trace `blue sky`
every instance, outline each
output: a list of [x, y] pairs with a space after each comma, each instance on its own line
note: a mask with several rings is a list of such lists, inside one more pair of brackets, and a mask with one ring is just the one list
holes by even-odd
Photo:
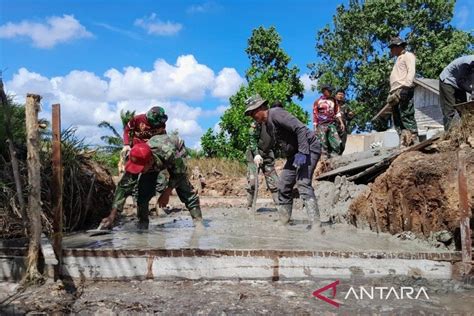
[[[0, 68], [4, 70], [4, 81], [8, 92], [18, 95], [19, 101], [28, 91], [43, 95], [43, 116], [49, 117], [49, 104], [57, 102], [62, 104], [63, 126], [76, 125], [81, 136], [85, 136], [90, 143], [96, 143], [103, 132], [95, 126], [104, 118], [119, 127], [119, 109], [135, 109], [141, 113], [154, 104], [163, 104], [170, 116], [169, 129], [178, 128], [190, 147], [198, 146], [199, 138], [206, 129], [215, 126], [221, 113], [228, 105], [228, 99], [242, 83], [248, 60], [244, 51], [252, 29], [262, 25], [266, 27], [275, 26], [283, 39], [283, 47], [292, 58], [292, 64], [299, 66], [303, 79], [308, 72], [306, 65], [317, 60], [315, 49], [315, 37], [317, 30], [329, 23], [340, 1], [244, 1], [132, 1], [118, 0], [46, 1], [0, 0]], [[457, 1], [453, 24], [465, 30], [474, 30], [474, 0]], [[308, 111], [315, 97], [314, 93], [308, 91], [302, 104]]]

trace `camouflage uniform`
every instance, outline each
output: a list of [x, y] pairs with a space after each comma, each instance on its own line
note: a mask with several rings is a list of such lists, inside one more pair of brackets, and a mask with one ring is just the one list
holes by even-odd
[[[258, 154], [263, 158], [263, 161], [259, 168], [264, 174], [268, 190], [272, 193], [272, 198], [276, 204], [278, 201], [278, 189], [277, 185], [278, 181], [278, 176], [276, 172], [274, 164], [275, 160], [274, 154], [271, 149], [271, 144], [264, 145], [265, 141], [260, 139], [266, 137], [262, 132], [262, 125], [255, 122], [252, 122], [249, 133], [250, 133], [250, 143], [246, 152], [247, 168], [247, 206], [251, 208], [255, 190], [255, 184], [257, 172], [257, 166], [254, 161], [254, 157]], [[263, 133], [267, 133], [264, 130]]]
[[127, 196], [133, 194], [135, 186], [138, 188], [137, 202], [138, 206], [137, 215], [141, 223], [148, 223], [149, 205], [149, 201], [154, 195], [158, 176], [162, 171], [167, 170], [170, 176], [168, 183], [164, 188], [169, 187], [175, 189], [180, 199], [189, 210], [193, 219], [202, 219], [200, 207], [199, 197], [189, 181], [185, 162], [186, 150], [184, 143], [176, 134], [163, 134], [161, 135], [156, 135], [149, 139], [147, 143], [150, 147], [153, 153], [154, 159], [154, 164], [152, 170], [138, 175], [134, 175], [126, 172], [118, 184], [116, 189], [112, 207], [121, 212]]
[[342, 141], [339, 135], [337, 128], [336, 123], [323, 123], [317, 125], [315, 132], [318, 139], [322, 146], [324, 154], [325, 152], [328, 157], [331, 157], [331, 153], [335, 153], [338, 155], [342, 154], [343, 148]]

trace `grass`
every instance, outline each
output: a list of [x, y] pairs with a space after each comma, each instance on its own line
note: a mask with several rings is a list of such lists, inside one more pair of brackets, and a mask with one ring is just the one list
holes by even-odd
[[215, 171], [221, 172], [224, 176], [235, 177], [241, 177], [246, 175], [246, 165], [238, 161], [220, 158], [190, 158], [188, 161], [188, 169], [191, 174], [193, 170], [197, 165], [204, 176], [211, 174]]

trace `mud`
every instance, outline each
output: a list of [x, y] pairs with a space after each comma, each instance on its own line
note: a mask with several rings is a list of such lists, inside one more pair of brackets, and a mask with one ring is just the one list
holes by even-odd
[[[413, 314], [444, 315], [449, 314], [470, 315], [474, 309], [474, 291], [472, 286], [451, 281], [428, 281], [423, 279], [405, 278], [385, 278], [374, 280], [355, 279], [342, 281], [337, 287], [335, 299], [341, 306], [336, 307], [312, 296], [314, 291], [331, 283], [336, 280], [308, 280], [296, 282], [232, 281], [188, 281], [168, 282], [146, 281], [114, 282], [89, 282], [66, 287], [59, 283], [51, 282], [39, 287], [33, 287], [23, 291], [15, 284], [0, 282], [0, 314], [48, 313], [78, 313], [83, 315], [140, 314], [148, 313], [180, 315], [198, 314], [203, 315], [239, 315], [272, 314], [311, 315], [319, 314], [330, 315], [390, 315]], [[392, 287], [398, 290], [403, 286], [410, 286], [417, 290], [423, 287], [429, 297], [422, 296], [418, 299], [397, 299], [393, 296], [387, 299], [375, 296], [374, 299], [357, 299], [353, 296], [345, 297], [351, 287], [357, 289], [361, 287], [368, 288], [377, 286]], [[332, 298], [329, 290], [324, 295]]]
[[367, 187], [366, 185], [357, 185], [349, 181], [344, 177], [337, 176], [334, 182], [324, 181], [315, 182], [315, 193], [321, 215], [322, 221], [326, 221], [331, 220], [337, 223], [347, 223], [349, 207], [353, 200], [363, 193]]
[[[352, 223], [359, 227], [368, 227], [375, 231], [388, 232], [393, 234], [410, 231], [418, 235], [427, 238], [440, 231], [455, 233], [459, 226], [459, 198], [457, 184], [457, 160], [455, 150], [428, 154], [419, 152], [408, 152], [397, 157], [387, 171], [376, 179], [374, 183], [350, 205], [349, 215]], [[474, 150], [470, 148], [465, 148], [467, 160], [467, 171], [468, 187], [471, 211], [474, 209]]]

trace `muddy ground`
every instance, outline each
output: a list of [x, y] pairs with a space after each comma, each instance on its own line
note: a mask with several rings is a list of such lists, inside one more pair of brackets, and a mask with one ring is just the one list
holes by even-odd
[[[349, 215], [352, 223], [359, 227], [369, 226], [374, 231], [388, 232], [394, 234], [406, 231], [410, 231], [419, 236], [429, 237], [435, 233], [445, 231], [455, 234], [459, 226], [459, 198], [457, 160], [456, 153], [451, 151], [434, 153], [408, 152], [403, 154], [396, 158], [387, 171], [376, 179], [373, 184], [350, 205]], [[467, 171], [468, 189], [471, 210], [474, 210], [474, 190], [470, 189], [474, 186], [474, 151], [471, 147], [465, 149]]]
[[[354, 279], [350, 280], [341, 280], [336, 289], [335, 300], [341, 305], [337, 308], [311, 295], [314, 291], [331, 283], [336, 280], [310, 280], [294, 282], [238, 281], [186, 281], [168, 282], [146, 281], [114, 282], [86, 282], [67, 289], [58, 283], [51, 282], [41, 286], [21, 290], [18, 285], [10, 283], [0, 283], [0, 314], [48, 313], [69, 313], [85, 315], [140, 314], [197, 315], [253, 315], [257, 314], [318, 315], [443, 315], [451, 314], [468, 315], [474, 314], [474, 287], [452, 281], [428, 281], [423, 279], [403, 278], [386, 278], [375, 280]], [[356, 297], [352, 294], [345, 298], [351, 286], [359, 292], [361, 287], [367, 290], [371, 287], [394, 287], [399, 293], [402, 286], [414, 287], [416, 294], [423, 286], [428, 297], [421, 295], [418, 300], [405, 298], [397, 299], [393, 294], [387, 299], [385, 291], [380, 300], [380, 295], [374, 295], [374, 299]], [[332, 299], [330, 291], [323, 293]]]

